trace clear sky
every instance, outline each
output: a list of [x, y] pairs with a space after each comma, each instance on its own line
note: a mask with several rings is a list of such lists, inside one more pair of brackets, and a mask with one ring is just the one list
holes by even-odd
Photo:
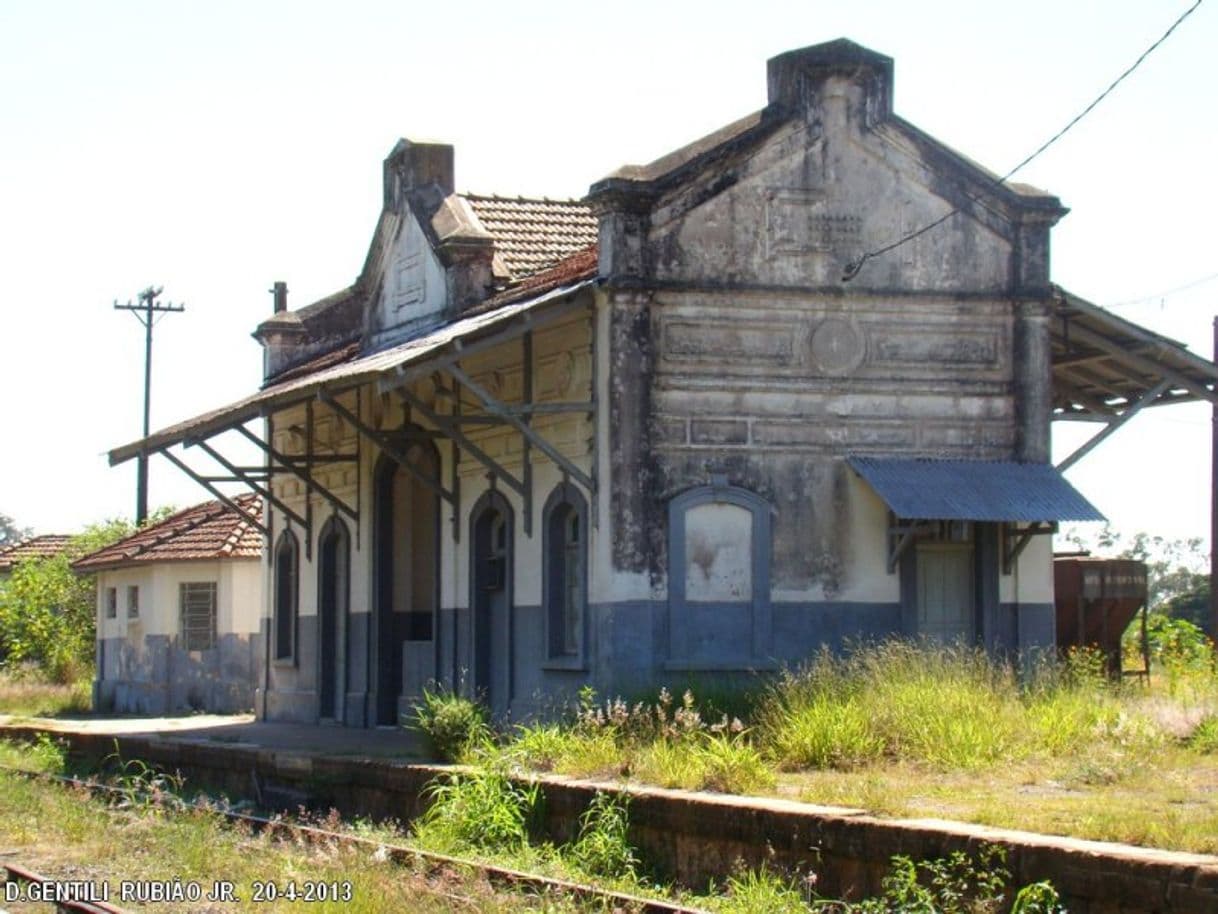
[[[1005, 172], [1068, 121], [1167, 28], [1192, 1], [1069, 0], [876, 2], [615, 2], [611, 3], [183, 2], [0, 0], [0, 287], [5, 298], [0, 334], [0, 512], [39, 532], [71, 531], [89, 521], [134, 511], [134, 463], [110, 469], [103, 454], [141, 433], [143, 334], [134, 316], [111, 309], [151, 283], [188, 308], [156, 326], [152, 418], [154, 429], [234, 400], [255, 390], [261, 379], [260, 349], [248, 334], [271, 311], [271, 281], [285, 279], [295, 308], [349, 285], [361, 267], [380, 206], [380, 163], [399, 136], [455, 144], [458, 190], [578, 198], [595, 179], [627, 162], [646, 162], [765, 104], [765, 59], [794, 48], [845, 36], [896, 59], [895, 108], [902, 116], [996, 172]], [[1218, 138], [1218, 0], [1209, 0], [1092, 114], [1017, 178], [1055, 192], [1072, 211], [1053, 232], [1053, 278], [1075, 293], [1212, 356], [1212, 317], [1218, 310], [1216, 233]], [[1209, 536], [1210, 413], [1206, 406], [1180, 406], [1142, 414], [1067, 474], [1123, 531]], [[151, 503], [191, 504], [209, 496], [160, 458], [153, 460]], [[1054, 425], [1059, 460], [1090, 429]]]

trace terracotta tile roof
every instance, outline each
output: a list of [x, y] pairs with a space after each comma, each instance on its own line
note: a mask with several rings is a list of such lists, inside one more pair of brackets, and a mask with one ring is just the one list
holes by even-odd
[[476, 309], [466, 313], [476, 313], [497, 308], [510, 303], [547, 292], [560, 287], [596, 277], [598, 270], [598, 247], [594, 244], [589, 247], [568, 256], [544, 271], [532, 275], [515, 285], [489, 298]]
[[[210, 501], [181, 511], [126, 538], [73, 562], [73, 569], [89, 572], [143, 563], [187, 560], [244, 559], [257, 559], [261, 557], [262, 535], [248, 520], [220, 501]], [[247, 494], [234, 499], [242, 510], [261, 514], [261, 502], [258, 496]]]
[[297, 378], [305, 377], [326, 368], [353, 360], [360, 354], [360, 341], [354, 341], [341, 346], [298, 365], [288, 368], [266, 380], [263, 387], [268, 388], [280, 383]]
[[530, 199], [480, 195], [467, 193], [461, 195], [469, 204], [486, 230], [494, 237], [496, 250], [516, 279], [537, 273], [567, 256], [597, 242], [597, 221], [585, 202], [573, 200]]
[[41, 559], [53, 557], [67, 550], [72, 539], [71, 535], [55, 534], [46, 534], [29, 538], [11, 545], [0, 548], [0, 572], [10, 571], [19, 562], [27, 560]]

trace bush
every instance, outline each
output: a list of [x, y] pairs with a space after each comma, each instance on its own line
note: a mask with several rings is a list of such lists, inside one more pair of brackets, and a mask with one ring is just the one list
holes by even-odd
[[481, 850], [517, 850], [527, 844], [529, 823], [535, 811], [540, 794], [536, 784], [525, 787], [514, 783], [500, 770], [484, 769], [470, 774], [454, 775], [432, 782], [425, 790], [431, 804], [416, 824], [415, 837], [423, 844], [446, 851]]
[[748, 870], [735, 874], [728, 878], [726, 885], [727, 892], [715, 908], [724, 914], [806, 914], [810, 909], [805, 902], [799, 887], [793, 879], [785, 879], [763, 867], [758, 870]]
[[580, 838], [569, 848], [568, 855], [588, 875], [611, 878], [633, 878], [638, 860], [628, 841], [628, 800], [624, 797], [616, 798], [609, 794], [598, 792], [589, 807], [581, 817]]
[[414, 708], [415, 727], [426, 734], [430, 739], [437, 754], [445, 761], [459, 761], [474, 745], [491, 740], [491, 733], [484, 708], [472, 700], [444, 690], [434, 692], [424, 690], [422, 703]]
[[1202, 754], [1218, 754], [1218, 716], [1208, 716], [1200, 721], [1194, 729], [1187, 742], [1190, 748]]

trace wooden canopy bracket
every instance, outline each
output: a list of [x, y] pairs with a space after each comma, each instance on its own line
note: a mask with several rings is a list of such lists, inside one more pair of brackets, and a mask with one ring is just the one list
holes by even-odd
[[894, 519], [888, 529], [888, 542], [889, 548], [887, 562], [887, 570], [890, 575], [896, 573], [902, 556], [912, 544], [918, 533], [928, 527], [925, 521]]
[[1058, 530], [1058, 522], [1035, 522], [1024, 528], [1019, 528], [1013, 524], [1003, 526], [1002, 574], [1007, 576], [1011, 573], [1018, 558], [1030, 543], [1034, 536], [1055, 534]]

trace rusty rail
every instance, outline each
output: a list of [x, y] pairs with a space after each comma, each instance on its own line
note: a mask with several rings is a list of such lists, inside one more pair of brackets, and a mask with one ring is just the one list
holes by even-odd
[[[72, 897], [54, 898], [32, 898], [26, 897], [25, 902], [54, 904], [57, 914], [126, 914], [125, 910], [99, 900], [94, 901], [80, 900]], [[48, 877], [14, 863], [6, 863], [2, 865], [6, 876], [6, 882], [15, 882], [30, 886], [37, 886], [53, 894], [56, 890], [50, 887], [59, 887], [76, 884], [77, 881], [67, 882]], [[65, 895], [70, 895], [67, 889], [61, 889]], [[75, 894], [85, 894], [82, 881], [82, 891]]]
[[[255, 831], [281, 831], [317, 844], [327, 843], [379, 852], [396, 864], [418, 863], [433, 871], [448, 867], [476, 871], [493, 885], [533, 891], [559, 893], [580, 902], [592, 902], [643, 914], [708, 914], [702, 909], [689, 907], [660, 899], [653, 899], [605, 889], [593, 885], [552, 878], [476, 861], [383, 842], [355, 835], [296, 823], [280, 818], [270, 818], [242, 813], [205, 803], [191, 803], [173, 796], [174, 805], [181, 809], [206, 810], [220, 815], [230, 822], [241, 822]], [[130, 798], [132, 791], [90, 780], [1, 766], [0, 772], [86, 789], [93, 793]], [[89, 914], [104, 912], [123, 914], [118, 908], [88, 908]]]

